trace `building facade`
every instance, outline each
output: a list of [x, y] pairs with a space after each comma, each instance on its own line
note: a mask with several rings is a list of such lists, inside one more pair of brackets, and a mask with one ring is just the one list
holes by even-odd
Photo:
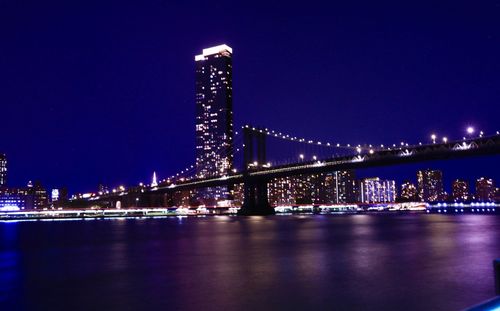
[[490, 202], [494, 201], [495, 195], [495, 191], [496, 191], [494, 183], [492, 179], [482, 177], [478, 179], [477, 179], [475, 184], [476, 188], [476, 195], [475, 197], [477, 201], [486, 202]]
[[435, 202], [443, 199], [443, 181], [442, 172], [438, 170], [421, 170], [417, 172], [418, 197], [421, 201], [428, 202]]
[[413, 183], [409, 181], [404, 181], [401, 186], [400, 199], [400, 200], [404, 202], [408, 202], [413, 201], [417, 199], [417, 188], [414, 183]]
[[360, 181], [360, 202], [365, 203], [388, 203], [395, 202], [396, 198], [396, 188], [394, 180], [382, 180], [378, 178], [367, 178]]
[[458, 179], [452, 182], [452, 200], [456, 202], [462, 202], [469, 201], [470, 199], [469, 183], [467, 181]]
[[353, 203], [357, 201], [357, 185], [355, 177], [355, 172], [352, 170], [345, 171], [336, 171], [328, 175], [332, 178], [331, 186], [332, 188], [332, 198], [330, 203], [337, 204], [349, 203]]
[[[232, 49], [225, 44], [204, 49], [202, 54], [195, 56], [196, 68], [195, 86], [196, 98], [196, 175], [200, 178], [228, 175], [233, 167], [233, 119], [232, 86]], [[201, 198], [218, 200], [227, 198], [229, 190], [225, 187], [219, 187], [200, 192]]]

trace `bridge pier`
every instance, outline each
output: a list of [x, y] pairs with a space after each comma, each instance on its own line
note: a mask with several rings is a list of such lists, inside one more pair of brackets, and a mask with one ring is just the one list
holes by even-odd
[[269, 203], [268, 198], [268, 189], [266, 180], [261, 182], [249, 182], [245, 183], [244, 188], [244, 200], [243, 205], [238, 214], [241, 215], [274, 215], [275, 211], [274, 210]]
[[[266, 136], [264, 132], [247, 127], [243, 129], [244, 145], [244, 169], [245, 167], [247, 177], [244, 186], [244, 200], [243, 205], [238, 214], [241, 215], [271, 215], [275, 214], [274, 209], [269, 205], [268, 194], [267, 180], [251, 180], [248, 175], [251, 166], [255, 162], [259, 165], [264, 165], [266, 162]], [[256, 141], [256, 153], [254, 149], [254, 141]]]

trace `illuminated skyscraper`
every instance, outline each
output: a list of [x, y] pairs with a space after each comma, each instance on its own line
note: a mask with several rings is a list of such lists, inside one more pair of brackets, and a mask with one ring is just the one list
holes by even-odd
[[455, 202], [463, 202], [469, 200], [470, 197], [469, 192], [469, 184], [468, 182], [463, 180], [458, 179], [452, 182], [452, 197]]
[[419, 200], [427, 202], [433, 202], [441, 200], [443, 197], [443, 189], [442, 172], [438, 170], [429, 170], [421, 170], [417, 172], [418, 192]]
[[[202, 54], [195, 56], [196, 68], [196, 163], [197, 177], [202, 178], [226, 175], [233, 169], [233, 122], [232, 99], [232, 49], [226, 45], [213, 46], [203, 50]], [[202, 197], [209, 197], [216, 200], [225, 197], [228, 190], [224, 187], [218, 187], [214, 191], [206, 192]]]
[[6, 155], [4, 154], [0, 154], [0, 187], [2, 186], [6, 186], [7, 182], [7, 162]]
[[494, 200], [495, 194], [495, 188], [493, 180], [483, 177], [482, 177], [476, 180], [476, 200], [484, 202], [489, 202]]

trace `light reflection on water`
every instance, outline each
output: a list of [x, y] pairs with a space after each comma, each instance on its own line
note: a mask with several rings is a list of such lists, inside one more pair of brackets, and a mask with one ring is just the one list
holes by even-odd
[[376, 309], [395, 310], [451, 310], [462, 309], [494, 295], [491, 260], [500, 256], [500, 224], [498, 216], [474, 215], [352, 215], [340, 216], [318, 215], [272, 217], [237, 217], [231, 216], [199, 217], [177, 217], [157, 219], [120, 219], [99, 221], [0, 223], [0, 309], [36, 310], [143, 309], [202, 310], [221, 309], [236, 310], [315, 309], [358, 310]]

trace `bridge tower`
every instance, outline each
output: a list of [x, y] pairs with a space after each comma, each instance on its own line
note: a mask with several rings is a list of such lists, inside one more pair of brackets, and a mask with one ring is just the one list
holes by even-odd
[[[267, 179], [254, 177], [252, 179], [249, 174], [251, 170], [256, 169], [266, 163], [266, 135], [264, 131], [247, 127], [243, 128], [244, 150], [244, 173], [245, 177], [244, 190], [244, 200], [243, 205], [239, 213], [241, 215], [270, 215], [274, 214], [274, 210], [270, 205], [268, 199], [268, 194]], [[254, 141], [256, 146], [256, 150], [254, 150]]]

